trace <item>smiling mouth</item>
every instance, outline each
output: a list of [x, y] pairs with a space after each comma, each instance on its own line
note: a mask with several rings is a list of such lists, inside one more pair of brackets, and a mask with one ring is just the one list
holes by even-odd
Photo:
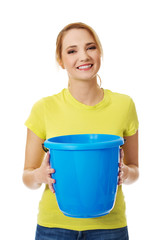
[[92, 68], [93, 64], [87, 64], [89, 65], [84, 65], [77, 67], [77, 69], [82, 70], [87, 70]]

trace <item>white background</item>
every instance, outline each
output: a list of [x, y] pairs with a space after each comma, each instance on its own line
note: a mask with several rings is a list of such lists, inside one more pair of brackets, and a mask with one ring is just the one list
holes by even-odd
[[79, 21], [84, 22], [92, 26], [100, 37], [104, 51], [104, 58], [100, 72], [103, 88], [107, 88], [113, 91], [127, 94], [131, 96], [135, 102], [140, 124], [139, 130], [140, 138], [139, 148], [140, 174], [139, 180], [132, 185], [124, 186], [127, 205], [127, 212], [130, 240], [151, 239], [159, 239], [160, 192], [159, 183], [160, 153], [159, 155], [160, 123], [159, 105], [160, 101], [159, 87], [160, 77], [160, 10], [159, 1], [126, 0], [98, 1], [83, 0], [79, 1], [29, 0], [25, 1], [21, 0], [5, 0], [0, 2], [0, 99], [0, 109], [1, 113], [0, 122], [0, 145], [1, 149], [0, 182], [1, 186], [0, 201], [1, 236], [5, 239], [28, 240], [33, 240], [35, 231], [38, 205], [43, 189], [35, 190], [27, 189], [22, 182], [26, 135], [26, 129], [24, 123], [30, 112], [33, 103], [42, 97], [58, 93], [62, 88], [67, 87], [67, 75], [64, 70], [57, 68], [55, 61], [55, 43], [57, 35], [62, 28], [69, 23]]

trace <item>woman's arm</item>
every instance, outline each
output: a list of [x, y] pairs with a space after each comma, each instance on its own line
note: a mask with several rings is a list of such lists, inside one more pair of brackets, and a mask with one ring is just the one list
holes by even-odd
[[119, 185], [123, 183], [126, 184], [130, 184], [134, 182], [138, 179], [139, 175], [138, 164], [138, 130], [133, 136], [125, 137], [126, 141], [122, 148], [120, 156], [120, 162], [119, 181]]
[[44, 183], [48, 184], [51, 191], [54, 192], [54, 190], [52, 184], [55, 183], [55, 180], [51, 178], [50, 173], [54, 173], [54, 169], [51, 169], [49, 163], [49, 152], [45, 157], [45, 154], [42, 148], [42, 144], [44, 140], [40, 138], [30, 130], [28, 128], [27, 131], [27, 138], [26, 145], [25, 158], [25, 162], [23, 176], [23, 181], [26, 186], [32, 189], [36, 189], [40, 187], [42, 183]]

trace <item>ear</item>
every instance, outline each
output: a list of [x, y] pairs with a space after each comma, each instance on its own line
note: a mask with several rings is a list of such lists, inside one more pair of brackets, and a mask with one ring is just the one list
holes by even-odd
[[59, 60], [59, 65], [63, 68], [61, 69], [65, 69], [64, 64], [63, 66], [63, 61], [61, 60]]

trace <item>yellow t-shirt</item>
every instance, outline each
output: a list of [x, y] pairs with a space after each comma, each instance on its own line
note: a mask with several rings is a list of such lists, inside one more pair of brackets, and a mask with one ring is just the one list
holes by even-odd
[[[94, 106], [89, 106], [81, 103], [72, 96], [68, 89], [64, 89], [59, 93], [42, 99], [35, 103], [29, 117], [25, 123], [25, 125], [37, 135], [44, 140], [55, 136], [77, 134], [111, 134], [121, 136], [121, 137], [134, 135], [138, 128], [138, 121], [135, 106], [133, 101], [129, 96], [122, 94], [112, 92], [109, 90], [104, 90], [104, 96], [103, 100]], [[59, 210], [55, 195], [49, 189], [47, 184], [39, 204], [38, 224], [47, 227], [54, 227], [70, 229], [79, 231], [95, 229], [110, 229], [123, 227], [127, 225], [125, 211], [125, 205], [124, 196], [122, 190], [122, 186], [118, 186], [115, 205], [112, 211], [107, 215], [101, 217], [84, 219], [67, 217]]]

